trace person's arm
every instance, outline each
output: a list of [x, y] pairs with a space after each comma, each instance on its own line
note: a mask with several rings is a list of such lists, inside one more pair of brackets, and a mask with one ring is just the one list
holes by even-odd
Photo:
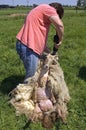
[[56, 16], [51, 16], [50, 19], [51, 23], [55, 25], [57, 36], [58, 34], [59, 40], [59, 44], [54, 45], [58, 48], [58, 47], [62, 42], [64, 31], [64, 26], [62, 21], [59, 17], [58, 15]]
[[46, 46], [45, 50], [44, 51], [44, 52], [49, 53], [50, 53], [50, 49]]

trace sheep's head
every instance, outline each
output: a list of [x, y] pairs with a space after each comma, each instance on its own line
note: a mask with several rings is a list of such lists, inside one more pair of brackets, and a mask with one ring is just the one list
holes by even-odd
[[56, 55], [54, 55], [48, 54], [45, 59], [44, 62], [44, 67], [45, 69], [49, 69], [50, 65], [56, 65], [58, 60], [58, 56]]

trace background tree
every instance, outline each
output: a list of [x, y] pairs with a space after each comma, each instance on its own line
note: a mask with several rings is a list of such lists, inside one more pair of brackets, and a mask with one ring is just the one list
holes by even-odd
[[78, 0], [77, 2], [77, 6], [80, 6], [85, 7], [86, 5], [86, 0]]
[[77, 6], [81, 6], [81, 0], [78, 0], [77, 2]]

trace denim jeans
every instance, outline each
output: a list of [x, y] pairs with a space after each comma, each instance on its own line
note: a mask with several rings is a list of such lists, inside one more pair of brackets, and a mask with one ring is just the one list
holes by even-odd
[[20, 58], [23, 62], [26, 72], [25, 80], [30, 77], [32, 77], [35, 73], [37, 68], [39, 57], [40, 56], [31, 49], [26, 46], [22, 43], [20, 42], [22, 41], [17, 40], [16, 44], [16, 48], [18, 55], [19, 53]]

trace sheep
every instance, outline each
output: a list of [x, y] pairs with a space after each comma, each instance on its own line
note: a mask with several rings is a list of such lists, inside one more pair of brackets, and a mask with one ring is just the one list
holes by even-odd
[[68, 115], [67, 104], [70, 100], [70, 97], [68, 88], [64, 78], [64, 74], [60, 65], [58, 61], [58, 57], [59, 56], [55, 55], [48, 54], [45, 59], [39, 61], [38, 67], [36, 72], [34, 76], [30, 78], [27, 79], [27, 84], [20, 84], [11, 92], [10, 93], [12, 98], [10, 101], [11, 104], [15, 107], [17, 115], [18, 114], [25, 114], [27, 118], [31, 120], [32, 122], [41, 121], [43, 127], [47, 128], [47, 129], [52, 127], [54, 122], [59, 118], [60, 118], [65, 124], [67, 115]]
[[49, 111], [53, 109], [53, 104], [51, 100], [50, 101], [51, 97], [51, 94], [49, 90], [46, 86], [47, 80], [49, 69], [48, 67], [43, 66], [41, 72], [39, 76], [38, 82], [38, 86], [35, 87], [35, 92], [34, 90], [35, 94], [34, 92], [35, 95], [33, 101], [34, 99], [35, 105], [34, 114], [32, 118], [32, 121], [38, 121], [36, 120], [41, 119], [42, 121], [44, 113], [45, 112]]
[[[48, 123], [51, 124], [49, 123], [51, 119], [50, 115], [51, 117], [51, 113], [55, 111], [55, 109], [53, 105], [54, 102], [55, 104], [55, 98], [54, 98], [51, 90], [48, 86], [47, 88], [47, 81], [49, 70], [50, 65], [52, 65], [52, 63], [56, 62], [56, 61], [55, 57], [58, 59], [59, 58], [55, 56], [53, 56], [52, 57], [54, 59], [49, 58], [52, 56], [50, 54], [48, 55], [47, 55], [45, 60], [44, 60], [41, 72], [39, 78], [38, 83], [38, 87], [36, 87], [35, 92], [35, 96], [36, 94], [35, 99], [36, 105], [35, 109], [36, 107], [34, 114], [35, 116], [34, 115], [33, 121], [35, 117], [36, 120], [37, 120], [37, 114], [38, 116], [37, 112], [39, 113], [38, 109], [41, 109], [42, 111], [41, 115], [42, 115], [41, 119], [43, 119], [42, 124], [45, 124], [44, 122], [46, 122], [46, 124]], [[48, 113], [45, 112], [49, 111], [48, 112]], [[43, 126], [47, 126], [45, 125], [43, 125]], [[48, 125], [47, 127], [49, 127]]]
[[58, 56], [56, 60], [54, 59], [56, 58], [51, 55], [48, 55], [47, 59], [46, 60], [46, 65], [49, 66], [49, 72], [48, 76], [47, 85], [50, 89], [51, 88], [53, 94], [55, 98], [56, 102], [55, 104], [56, 110], [59, 116], [65, 124], [66, 120], [66, 118], [68, 114], [67, 107], [67, 103], [69, 102], [70, 98], [69, 92], [68, 88], [64, 79], [64, 75], [61, 66], [60, 68], [60, 64], [58, 62]]

